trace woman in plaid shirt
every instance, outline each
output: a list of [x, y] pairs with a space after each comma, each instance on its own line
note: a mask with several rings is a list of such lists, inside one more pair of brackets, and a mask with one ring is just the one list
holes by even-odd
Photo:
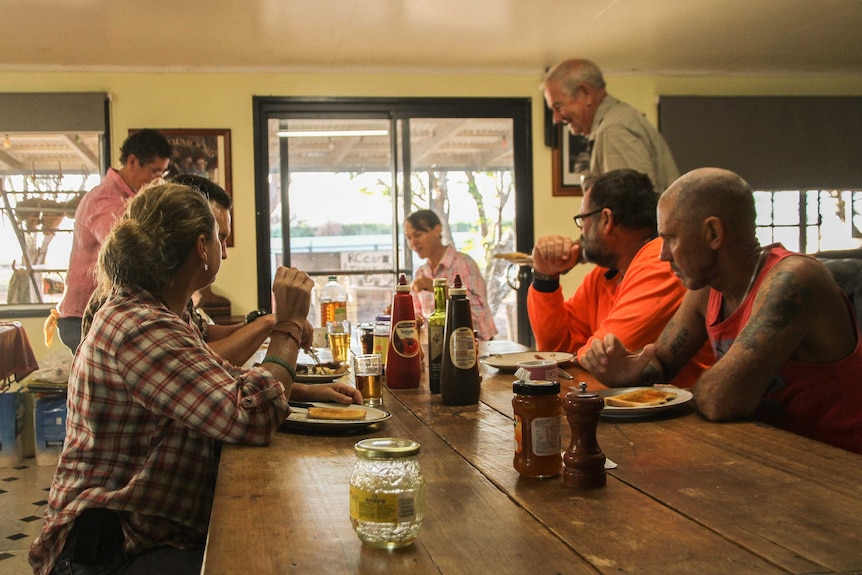
[[361, 395], [349, 384], [306, 386], [293, 383], [298, 348], [310, 344], [312, 329], [306, 320], [313, 280], [295, 268], [278, 268], [273, 285], [275, 323], [267, 356], [259, 367], [243, 371], [218, 358], [203, 342], [200, 332], [189, 322], [186, 306], [193, 292], [212, 283], [220, 267], [222, 251], [217, 224], [209, 204], [199, 192], [180, 184], [161, 184], [143, 190], [131, 202], [104, 245], [99, 258], [99, 284], [108, 294], [73, 362], [69, 386], [66, 440], [54, 477], [42, 531], [30, 548], [30, 561], [36, 573], [199, 573], [215, 484], [220, 442], [266, 445], [288, 413], [288, 398], [346, 403], [361, 402]]

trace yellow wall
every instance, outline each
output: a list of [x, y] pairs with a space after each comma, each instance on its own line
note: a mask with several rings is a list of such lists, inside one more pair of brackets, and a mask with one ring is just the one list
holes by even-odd
[[[112, 95], [112, 140], [115, 157], [130, 128], [226, 128], [231, 129], [235, 246], [230, 249], [214, 288], [232, 300], [234, 314], [256, 307], [255, 286], [248, 280], [255, 277], [255, 266], [252, 95], [295, 96], [442, 97], [533, 97], [533, 159], [535, 202], [535, 228], [537, 234], [575, 234], [571, 218], [578, 210], [580, 199], [551, 197], [550, 151], [543, 146], [543, 102], [537, 86], [542, 76], [518, 75], [363, 74], [340, 72], [324, 73], [243, 74], [239, 73], [0, 72], [0, 86], [6, 92], [105, 91]], [[862, 78], [809, 76], [693, 77], [639, 77], [610, 75], [606, 78], [610, 92], [644, 112], [655, 123], [657, 95], [862, 95]], [[24, 319], [24, 323], [38, 358], [46, 353], [41, 334], [42, 319]], [[583, 274], [572, 273], [564, 278], [564, 289], [570, 294]]]

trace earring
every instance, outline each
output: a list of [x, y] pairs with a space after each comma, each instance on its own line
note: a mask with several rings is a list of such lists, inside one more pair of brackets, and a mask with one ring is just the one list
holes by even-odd
[[207, 263], [204, 263], [204, 270], [205, 272], [208, 271], [209, 267]]

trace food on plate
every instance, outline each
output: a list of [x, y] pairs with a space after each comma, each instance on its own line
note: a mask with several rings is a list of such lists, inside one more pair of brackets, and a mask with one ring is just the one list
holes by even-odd
[[307, 411], [308, 418], [315, 419], [340, 420], [365, 420], [367, 411], [361, 408], [337, 408], [315, 407], [310, 407]]
[[323, 362], [325, 363], [311, 365], [299, 364], [296, 367], [297, 374], [306, 375], [337, 375], [342, 374], [348, 371], [348, 365], [335, 362]]
[[651, 388], [643, 388], [618, 395], [605, 397], [605, 404], [614, 407], [644, 407], [664, 404], [676, 398], [678, 394], [674, 392]]
[[516, 252], [511, 252], [494, 254], [493, 257], [498, 259], [513, 260], [520, 260], [527, 259], [531, 257], [531, 255], [523, 252], [515, 251]]

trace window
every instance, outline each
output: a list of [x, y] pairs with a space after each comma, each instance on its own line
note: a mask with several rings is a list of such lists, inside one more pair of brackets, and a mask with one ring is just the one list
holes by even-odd
[[273, 273], [277, 265], [293, 265], [310, 273], [320, 287], [333, 274], [350, 294], [349, 319], [354, 322], [369, 322], [390, 302], [400, 272], [410, 279], [421, 262], [406, 245], [401, 224], [408, 213], [421, 208], [432, 208], [443, 220], [444, 234], [459, 251], [468, 252], [483, 270], [500, 337], [518, 340], [529, 337], [529, 323], [517, 321], [521, 306], [526, 319], [525, 293], [513, 291], [506, 280], [506, 263], [492, 257], [495, 252], [516, 251], [519, 237], [526, 244], [532, 241], [532, 203], [529, 177], [528, 134], [530, 108], [528, 100], [500, 99], [309, 100], [286, 98], [255, 98], [258, 237], [258, 289], [260, 304], [268, 307]]
[[107, 96], [102, 93], [7, 94], [0, 94], [0, 247], [0, 315], [8, 317], [40, 316], [62, 297], [71, 247], [75, 208], [85, 192], [98, 184], [107, 166]]
[[862, 191], [836, 190], [783, 190], [779, 191], [754, 191], [757, 216], [757, 236], [762, 245], [780, 241], [788, 250], [810, 253], [858, 248], [862, 247]]

